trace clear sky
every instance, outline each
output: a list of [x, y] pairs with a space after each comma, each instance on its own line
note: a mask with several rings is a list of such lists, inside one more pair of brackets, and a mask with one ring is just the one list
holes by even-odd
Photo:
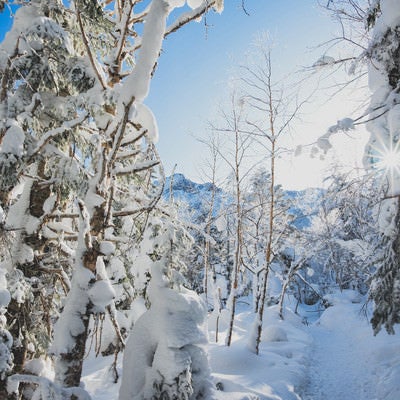
[[[193, 24], [167, 38], [147, 103], [151, 106], [159, 123], [160, 133], [159, 149], [168, 175], [176, 162], [178, 171], [195, 180], [203, 180], [201, 169], [206, 153], [195, 137], [207, 137], [207, 122], [215, 119], [218, 113], [217, 109], [229, 96], [229, 81], [236, 66], [242, 63], [256, 35], [261, 32], [269, 32], [274, 41], [273, 60], [278, 73], [283, 75], [313, 64], [321, 55], [323, 50], [317, 47], [323, 42], [332, 38], [338, 27], [318, 4], [316, 0], [245, 0], [247, 16], [241, 8], [241, 0], [225, 0], [225, 10], [220, 16], [212, 13], [207, 16], [208, 30], [203, 22]], [[338, 142], [334, 149], [323, 162], [318, 158], [311, 159], [307, 153], [299, 157], [288, 155], [278, 163], [278, 177], [282, 184], [289, 188], [300, 188], [319, 185], [330, 170], [330, 163], [336, 162], [350, 166], [361, 166], [360, 160], [367, 134], [362, 134], [360, 139], [354, 141], [347, 138]], [[293, 133], [293, 147], [300, 143], [309, 143], [325, 133], [326, 129], [347, 115], [349, 111], [358, 105], [346, 102], [346, 94], [326, 103], [321, 94], [314, 104], [307, 109], [302, 123], [297, 124]]]
[[[229, 80], [232, 76], [234, 68], [242, 62], [257, 33], [269, 32], [274, 41], [273, 60], [278, 72], [283, 75], [309, 65], [318, 59], [322, 50], [315, 47], [333, 36], [337, 27], [318, 5], [316, 0], [244, 0], [248, 16], [241, 8], [242, 0], [225, 0], [225, 10], [221, 15], [211, 12], [202, 21], [189, 24], [166, 39], [147, 103], [152, 109], [158, 121], [160, 136], [158, 147], [168, 175], [176, 163], [178, 172], [182, 172], [193, 180], [200, 181], [205, 177], [200, 173], [206, 154], [195, 137], [205, 137], [209, 134], [207, 126], [209, 121], [216, 120], [218, 106], [229, 98]], [[302, 122], [295, 126], [293, 146], [300, 143], [308, 143], [324, 133], [328, 127], [347, 115], [348, 110], [355, 107], [345, 102], [343, 96], [324, 105], [320, 97], [307, 111]], [[295, 158], [290, 155], [278, 163], [278, 177], [283, 185], [289, 188], [297, 188], [320, 185], [329, 164], [305, 155]], [[352, 141], [338, 144], [336, 150], [327, 158], [348, 164], [359, 163], [353, 153], [362, 154], [363, 139], [356, 143]], [[0, 14], [0, 41], [11, 25], [11, 19], [6, 11]]]

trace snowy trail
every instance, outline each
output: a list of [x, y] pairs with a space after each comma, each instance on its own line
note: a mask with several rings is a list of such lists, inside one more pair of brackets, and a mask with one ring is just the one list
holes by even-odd
[[[375, 337], [366, 317], [361, 311], [364, 300], [354, 291], [347, 291], [324, 296], [333, 306], [324, 311], [317, 322], [309, 326], [304, 325], [302, 317], [313, 315], [307, 312], [315, 311], [315, 307], [304, 307], [301, 311], [301, 316], [295, 314], [287, 307], [284, 320], [280, 319], [277, 305], [269, 307], [265, 310], [265, 327], [262, 338], [260, 356], [249, 350], [249, 329], [254, 321], [254, 314], [249, 308], [250, 301], [239, 303], [235, 324], [233, 345], [229, 347], [225, 346], [223, 336], [229, 321], [222, 316], [220, 320], [220, 339], [218, 343], [211, 341], [208, 348], [214, 383], [218, 389], [215, 394], [217, 400], [396, 400], [400, 400], [400, 325], [396, 335], [388, 335], [384, 330]], [[113, 356], [98, 359], [92, 353], [84, 365], [84, 383], [93, 400], [117, 400], [120, 382], [115, 385], [109, 367], [113, 361]], [[215, 337], [215, 320], [210, 317], [209, 326], [210, 339]], [[118, 367], [119, 374], [122, 367], [121, 362]]]
[[331, 330], [320, 326], [311, 327], [314, 342], [310, 361], [309, 384], [302, 400], [358, 400], [367, 399], [371, 400], [375, 398], [371, 377], [373, 374], [372, 367], [368, 363], [368, 354], [360, 343], [351, 330], [347, 331], [339, 324]]
[[[400, 400], [399, 390], [388, 383], [394, 379], [394, 372], [398, 368], [393, 368], [396, 361], [389, 362], [390, 358], [384, 355], [394, 348], [396, 337], [388, 337], [386, 333], [381, 333], [374, 338], [366, 317], [360, 313], [361, 304], [342, 303], [327, 309], [317, 323], [310, 327], [310, 333], [314, 339], [312, 344], [309, 365], [308, 383], [301, 400]], [[386, 358], [383, 368], [381, 362]]]

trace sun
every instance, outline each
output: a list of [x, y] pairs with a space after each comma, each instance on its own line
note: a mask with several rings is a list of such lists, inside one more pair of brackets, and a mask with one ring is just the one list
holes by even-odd
[[391, 140], [388, 144], [383, 141], [379, 142], [379, 147], [375, 145], [371, 149], [374, 154], [374, 160], [373, 165], [376, 172], [381, 176], [382, 182], [381, 184], [387, 186], [388, 193], [397, 193], [400, 189], [400, 141], [395, 142]]
[[379, 156], [379, 161], [378, 159], [377, 165], [378, 169], [380, 169], [384, 170], [388, 172], [400, 171], [400, 153], [399, 149], [395, 148], [394, 149], [390, 149], [381, 153]]

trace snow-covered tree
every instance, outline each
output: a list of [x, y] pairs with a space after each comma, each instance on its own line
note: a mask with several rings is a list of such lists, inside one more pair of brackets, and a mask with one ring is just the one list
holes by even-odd
[[353, 289], [365, 294], [368, 289], [368, 282], [375, 267], [380, 261], [382, 255], [379, 249], [379, 235], [374, 222], [382, 193], [376, 188], [374, 177], [368, 177], [348, 179], [344, 174], [337, 174], [331, 178], [332, 182], [323, 195], [318, 212], [313, 219], [313, 225], [309, 232], [309, 239], [318, 249], [318, 254], [313, 251], [313, 258], [323, 266], [326, 276], [330, 278], [331, 284], [337, 285], [341, 289]]
[[399, 189], [400, 175], [398, 170], [399, 162], [399, 134], [400, 124], [398, 116], [400, 108], [399, 101], [400, 69], [400, 9], [397, 1], [391, 0], [375, 1], [374, 7], [370, 10], [369, 19], [373, 28], [373, 36], [369, 45], [368, 55], [370, 59], [369, 72], [369, 84], [372, 95], [369, 111], [369, 118], [368, 129], [371, 135], [368, 146], [367, 162], [371, 162], [384, 170], [388, 183], [387, 199], [383, 200], [382, 206], [381, 224], [387, 245], [387, 252], [386, 257], [373, 279], [370, 294], [375, 303], [372, 325], [376, 334], [384, 326], [389, 333], [394, 333], [394, 325], [400, 323], [400, 212]]
[[246, 121], [247, 129], [245, 130], [259, 145], [263, 154], [262, 161], [266, 163], [270, 175], [268, 187], [269, 198], [266, 213], [268, 220], [267, 236], [263, 248], [264, 255], [260, 274], [260, 285], [259, 304], [253, 333], [254, 339], [254, 350], [258, 355], [262, 331], [265, 301], [267, 297], [268, 277], [271, 265], [279, 246], [278, 239], [285, 227], [280, 227], [276, 217], [283, 211], [277, 207], [279, 202], [278, 189], [276, 182], [276, 161], [283, 151], [280, 141], [281, 137], [289, 132], [291, 124], [298, 114], [303, 102], [298, 101], [296, 93], [285, 93], [284, 89], [275, 76], [272, 59], [271, 50], [265, 42], [265, 38], [262, 38], [248, 59], [248, 63], [241, 68], [241, 80], [243, 87], [242, 101], [249, 111], [249, 115]]
[[[13, 331], [14, 372], [20, 372], [25, 363], [28, 348], [39, 355], [37, 343], [31, 343], [28, 334], [36, 329], [45, 332], [34, 320], [40, 316], [45, 323], [50, 322], [47, 333], [50, 337], [62, 289], [69, 293], [57, 322], [52, 352], [57, 355], [56, 380], [59, 385], [73, 387], [79, 384], [90, 316], [108, 310], [112, 315], [114, 291], [108, 279], [113, 256], [119, 257], [127, 239], [118, 235], [119, 229], [128, 218], [149, 213], [161, 195], [153, 184], [160, 163], [154, 146], [157, 136], [157, 127], [152, 113], [144, 104], [161, 49], [163, 38], [213, 8], [220, 12], [223, 7], [223, 1], [186, 1], [156, 0], [143, 2], [128, 0], [103, 3], [82, 0], [71, 2], [33, 0], [21, 3], [16, 13], [13, 26], [1, 46], [0, 132], [1, 206], [4, 211], [7, 230], [15, 233], [8, 256], [2, 257], [2, 272], [6, 269], [9, 277], [8, 288], [12, 299], [7, 310], [13, 316], [6, 321]], [[50, 305], [42, 301], [43, 313], [31, 313], [36, 295], [41, 299], [48, 294], [52, 287]], [[130, 233], [138, 241], [146, 225], [145, 217]], [[173, 10], [183, 6], [182, 12], [168, 18]], [[18, 315], [23, 308], [27, 317], [18, 322]], [[47, 349], [48, 341], [40, 349]], [[68, 276], [72, 274], [71, 286]]]
[[143, 399], [199, 399], [208, 398], [211, 392], [211, 386], [207, 357], [203, 345], [207, 342], [204, 327], [206, 311], [205, 306], [196, 293], [185, 288], [183, 273], [186, 268], [182, 260], [192, 244], [189, 235], [179, 222], [161, 215], [151, 216], [145, 238], [142, 243], [142, 255], [148, 258], [149, 270], [151, 277], [147, 291], [150, 308], [138, 319], [133, 328], [124, 353], [124, 368], [120, 394], [120, 400]]
[[[386, 198], [382, 199], [379, 225], [383, 234], [382, 246], [386, 246], [387, 254], [372, 283], [370, 294], [376, 305], [372, 321], [375, 334], [384, 326], [388, 332], [394, 333], [393, 325], [399, 322], [399, 311], [400, 307], [399, 294], [399, 251], [398, 240], [400, 229], [398, 224], [399, 207], [398, 140], [398, 93], [400, 61], [398, 56], [400, 43], [399, 34], [399, 11], [398, 2], [393, 0], [354, 1], [336, 0], [328, 1], [328, 6], [338, 17], [342, 26], [346, 27], [345, 21], [363, 23], [363, 33], [359, 38], [364, 42], [360, 43], [344, 33], [342, 38], [348, 43], [352, 44], [351, 48], [363, 49], [358, 55], [342, 60], [336, 60], [335, 64], [350, 60], [354, 66], [349, 71], [354, 71], [357, 66], [362, 65], [365, 60], [368, 65], [369, 86], [372, 94], [370, 104], [364, 115], [358, 118], [357, 124], [366, 123], [370, 134], [370, 139], [366, 148], [365, 157], [365, 164], [376, 171], [378, 185], [382, 185], [387, 188]], [[328, 132], [324, 139], [329, 139], [330, 135], [342, 130], [346, 130], [355, 126], [354, 121], [344, 123], [340, 123]]]
[[11, 301], [7, 308], [8, 322], [13, 339], [14, 372], [21, 372], [29, 358], [45, 354], [52, 334], [52, 321], [55, 317], [60, 300], [69, 284], [66, 273], [71, 265], [70, 241], [75, 234], [74, 229], [69, 220], [65, 225], [56, 220], [55, 212], [69, 211], [68, 206], [72, 190], [77, 190], [82, 183], [84, 174], [80, 173], [79, 164], [74, 157], [74, 144], [78, 126], [86, 117], [80, 110], [80, 101], [76, 94], [93, 86], [93, 77], [86, 71], [83, 57], [76, 53], [66, 32], [60, 25], [70, 26], [72, 23], [61, 2], [56, 2], [49, 8], [47, 2], [34, 1], [26, 3], [17, 10], [12, 28], [1, 45], [0, 66], [2, 81], [1, 96], [0, 138], [1, 146], [0, 155], [2, 206], [6, 214], [3, 227], [8, 238], [1, 266], [7, 272]]
[[232, 200], [230, 210], [231, 230], [233, 261], [230, 282], [230, 290], [227, 305], [230, 315], [229, 326], [226, 341], [227, 346], [231, 345], [237, 297], [240, 295], [240, 280], [243, 269], [243, 191], [246, 177], [249, 175], [250, 168], [245, 162], [251, 148], [252, 138], [245, 132], [246, 110], [243, 106], [243, 103], [237, 92], [232, 92], [228, 109], [222, 110], [223, 126], [219, 127], [214, 127], [215, 132], [223, 138], [224, 148], [217, 149], [219, 154], [229, 168], [230, 177], [229, 184]]
[[273, 251], [275, 259], [283, 249], [285, 241], [291, 230], [290, 223], [293, 216], [289, 213], [290, 205], [290, 201], [280, 185], [275, 185], [273, 198], [271, 198], [271, 175], [265, 168], [260, 168], [250, 177], [250, 187], [244, 195], [245, 199], [244, 220], [245, 227], [244, 232], [244, 241], [245, 247], [244, 262], [249, 269], [253, 271], [253, 294], [254, 310], [257, 314], [259, 310], [263, 279], [261, 277], [264, 271], [265, 261], [265, 251], [269, 237], [271, 200], [274, 200], [274, 216], [275, 230], [273, 234]]

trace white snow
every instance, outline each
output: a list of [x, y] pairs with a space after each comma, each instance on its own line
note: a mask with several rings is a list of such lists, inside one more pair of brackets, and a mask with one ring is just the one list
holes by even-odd
[[375, 338], [372, 334], [372, 330], [362, 309], [362, 305], [352, 291], [332, 296], [333, 306], [327, 309], [316, 324], [310, 327], [310, 332], [313, 338], [313, 344], [311, 348], [310, 362], [309, 383], [302, 400], [322, 399], [327, 400], [353, 400], [358, 399], [395, 400], [399, 398], [400, 390], [400, 353], [394, 349], [400, 345], [399, 336], [390, 336], [383, 331]]
[[400, 21], [399, 4], [398, 0], [382, 0], [380, 4], [382, 15], [380, 19], [380, 23], [385, 26], [388, 27], [392, 27], [394, 28], [400, 25]]
[[153, 143], [157, 143], [158, 139], [158, 127], [156, 119], [152, 111], [146, 105], [139, 103], [136, 107], [135, 121], [147, 129], [147, 133], [146, 137]]
[[[248, 328], [253, 324], [254, 314], [248, 310], [249, 306], [240, 301], [238, 302], [239, 314], [235, 321], [233, 342], [230, 348], [223, 345], [223, 341], [210, 343], [210, 359], [214, 380], [218, 387], [222, 387], [224, 391], [217, 391], [218, 399], [241, 399], [248, 398], [284, 400], [298, 399], [296, 391], [301, 388], [305, 378], [307, 358], [307, 350], [311, 340], [301, 322], [301, 318], [289, 312], [285, 321], [280, 320], [276, 306], [267, 309], [264, 318], [264, 327], [273, 327], [263, 333], [260, 349], [260, 356], [248, 349]], [[250, 305], [251, 301], [246, 300]]]
[[56, 201], [57, 198], [56, 195], [50, 195], [45, 201], [42, 208], [43, 208], [43, 211], [47, 214], [51, 213], [53, 211]]
[[[300, 315], [295, 315], [290, 309], [295, 305], [295, 300], [288, 300], [284, 321], [279, 319], [277, 306], [266, 308], [265, 317], [265, 328], [262, 338], [260, 356], [256, 355], [247, 348], [248, 329], [254, 320], [254, 315], [250, 310], [251, 299], [239, 299], [232, 346], [226, 347], [223, 340], [227, 328], [225, 312], [220, 315], [220, 340], [215, 343], [215, 324], [209, 323], [210, 342], [208, 349], [214, 385], [219, 389], [214, 392], [214, 398], [218, 400], [242, 400], [246, 399], [277, 400], [398, 400], [400, 391], [400, 339], [398, 335], [390, 336], [383, 332], [375, 337], [363, 311], [363, 298], [354, 291], [331, 293], [327, 298], [331, 306], [323, 312], [314, 306], [304, 306], [299, 309]], [[97, 359], [90, 356], [85, 366], [84, 380], [86, 388], [95, 400], [117, 400], [119, 383], [113, 385], [109, 368], [113, 357]], [[150, 373], [149, 359], [140, 347], [140, 351], [128, 351], [132, 358], [136, 360], [141, 375]], [[143, 339], [137, 343], [151, 342], [155, 336], [160, 334], [153, 319], [153, 329], [140, 332]], [[168, 359], [160, 353], [156, 357], [161, 357], [164, 361]], [[145, 358], [138, 360], [141, 354]]]
[[192, 8], [193, 9], [194, 9], [202, 5], [203, 1], [204, 0], [187, 0], [187, 2], [188, 6]]
[[278, 325], [268, 325], [270, 326], [266, 326], [263, 332], [262, 339], [266, 341], [267, 342], [287, 342], [288, 340], [287, 335], [285, 330]]
[[2, 310], [2, 309], [8, 306], [9, 303], [11, 299], [11, 296], [7, 288], [6, 273], [6, 269], [1, 263], [0, 265], [0, 314]]
[[10, 153], [15, 155], [20, 158], [23, 154], [23, 147], [25, 136], [23, 131], [19, 125], [15, 121], [7, 130], [2, 142], [0, 150], [4, 153]]
[[332, 145], [329, 140], [331, 135], [330, 133], [327, 133], [319, 138], [318, 137], [317, 144], [319, 148], [319, 149], [323, 150], [325, 154], [332, 148]]
[[105, 312], [105, 307], [109, 305], [115, 296], [115, 292], [109, 281], [110, 280], [97, 280], [89, 290], [88, 293], [89, 298], [95, 307], [94, 310], [97, 312]]
[[50, 351], [53, 354], [58, 355], [69, 352], [73, 347], [75, 343], [74, 337], [76, 337], [84, 331], [84, 326], [80, 315], [85, 315], [88, 302], [88, 294], [87, 289], [89, 286], [89, 282], [95, 278], [92, 272], [80, 265], [78, 265], [71, 283], [71, 289], [67, 297], [62, 316], [56, 323], [54, 329], [54, 339]]
[[166, 20], [170, 10], [167, 3], [163, 0], [155, 0], [151, 2], [150, 9], [146, 19], [140, 53], [137, 65], [134, 70], [128, 78], [121, 91], [120, 104], [129, 104], [132, 97], [136, 103], [141, 103], [147, 96], [149, 91], [151, 76], [154, 67], [159, 56], [166, 26]]
[[167, 1], [169, 4], [172, 10], [173, 7], [174, 8], [181, 7], [185, 4], [186, 0], [167, 0]]
[[54, 378], [54, 374], [52, 368], [52, 364], [50, 359], [45, 360], [43, 359], [35, 358], [31, 360], [30, 360], [26, 363], [24, 367], [24, 371], [28, 373], [33, 374], [37, 376], [41, 376], [45, 377], [49, 379], [53, 379]]
[[326, 66], [334, 64], [335, 60], [333, 57], [325, 55], [322, 55], [313, 65], [313, 67], [319, 67]]
[[105, 255], [108, 256], [114, 254], [115, 250], [115, 245], [113, 242], [109, 241], [102, 241], [100, 244], [100, 252]]

